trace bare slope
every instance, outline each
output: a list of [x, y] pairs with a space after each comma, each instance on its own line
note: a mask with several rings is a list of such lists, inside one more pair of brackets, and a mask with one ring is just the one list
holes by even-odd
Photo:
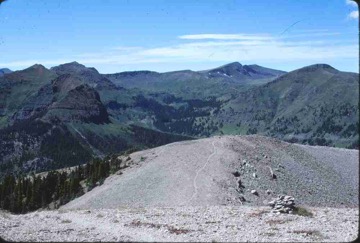
[[[331, 148], [319, 146], [315, 147], [286, 143], [278, 140], [260, 136], [233, 136], [215, 137], [193, 141], [179, 142], [131, 154], [132, 166], [126, 169], [122, 175], [114, 175], [108, 178], [102, 186], [98, 187], [62, 207], [67, 209], [78, 208], [82, 209], [91, 208], [116, 208], [120, 206], [199, 206], [222, 205], [264, 205], [264, 201], [268, 200], [278, 194], [283, 193], [294, 196], [298, 204], [317, 206], [358, 206], [358, 151], [354, 150]], [[276, 180], [271, 177], [270, 167], [276, 176]], [[258, 195], [251, 194], [251, 190], [256, 190]], [[238, 170], [239, 177], [233, 175]], [[241, 196], [247, 201], [241, 202]], [[269, 195], [267, 190], [271, 191]]]

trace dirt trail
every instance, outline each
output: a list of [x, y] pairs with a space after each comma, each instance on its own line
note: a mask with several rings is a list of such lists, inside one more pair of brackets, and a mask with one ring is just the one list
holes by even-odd
[[198, 190], [198, 188], [196, 183], [197, 177], [198, 179], [199, 174], [206, 166], [209, 162], [211, 157], [215, 155], [216, 153], [215, 141], [212, 142], [213, 150], [213, 151], [209, 156], [204, 164], [200, 169], [196, 171], [196, 174], [193, 180], [194, 193], [193, 194], [188, 201], [189, 204], [197, 194]]

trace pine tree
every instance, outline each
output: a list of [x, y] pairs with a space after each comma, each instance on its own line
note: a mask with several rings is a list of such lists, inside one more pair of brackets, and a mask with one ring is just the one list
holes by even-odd
[[33, 182], [29, 179], [28, 181], [27, 179], [26, 195], [25, 206], [24, 204], [25, 211], [27, 211], [31, 210], [31, 205], [33, 200], [32, 197], [32, 192]]

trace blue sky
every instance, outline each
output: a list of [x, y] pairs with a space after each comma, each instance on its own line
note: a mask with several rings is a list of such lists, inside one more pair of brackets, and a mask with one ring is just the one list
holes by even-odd
[[97, 68], [101, 73], [111, 73], [129, 70], [143, 70], [166, 71], [185, 69], [198, 70], [211, 68], [235, 61], [245, 64], [255, 64], [288, 71], [316, 63], [327, 63], [340, 70], [358, 72], [359, 67], [358, 56], [359, 51], [358, 40], [358, 6], [349, 0], [257, 0], [184, 0], [180, 1], [160, 0], [60, 0], [8, 0], [0, 6], [0, 67], [7, 67], [13, 70], [23, 69], [37, 63], [50, 67], [63, 63], [74, 61]]

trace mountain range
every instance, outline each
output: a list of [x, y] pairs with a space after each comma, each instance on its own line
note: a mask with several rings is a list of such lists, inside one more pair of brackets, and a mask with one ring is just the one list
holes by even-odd
[[167, 92], [183, 98], [193, 99], [196, 98], [205, 98], [209, 96], [220, 96], [236, 90], [238, 88], [248, 85], [262, 84], [268, 82], [285, 73], [285, 72], [254, 65], [242, 65], [238, 62], [234, 62], [217, 68], [203, 71], [197, 71], [186, 70], [162, 73], [147, 71], [124, 72], [104, 75], [114, 83], [125, 88], [138, 88], [142, 90], [153, 92]]
[[316, 64], [288, 72], [263, 67], [256, 65], [242, 65], [236, 62], [212, 69], [203, 71], [186, 70], [161, 73], [150, 71], [139, 71], [110, 74], [101, 74], [94, 68], [89, 68], [76, 62], [72, 62], [47, 69], [38, 63], [26, 69], [13, 72], [4, 71], [0, 78], [0, 177], [9, 172], [23, 172], [48, 170], [85, 163], [93, 157], [103, 157], [109, 154], [131, 149], [140, 149], [162, 145], [171, 142], [225, 134], [230, 135], [259, 134], [278, 138], [283, 140], [305, 144], [357, 148], [358, 144], [358, 105], [359, 79], [358, 74], [340, 71], [326, 64]]

